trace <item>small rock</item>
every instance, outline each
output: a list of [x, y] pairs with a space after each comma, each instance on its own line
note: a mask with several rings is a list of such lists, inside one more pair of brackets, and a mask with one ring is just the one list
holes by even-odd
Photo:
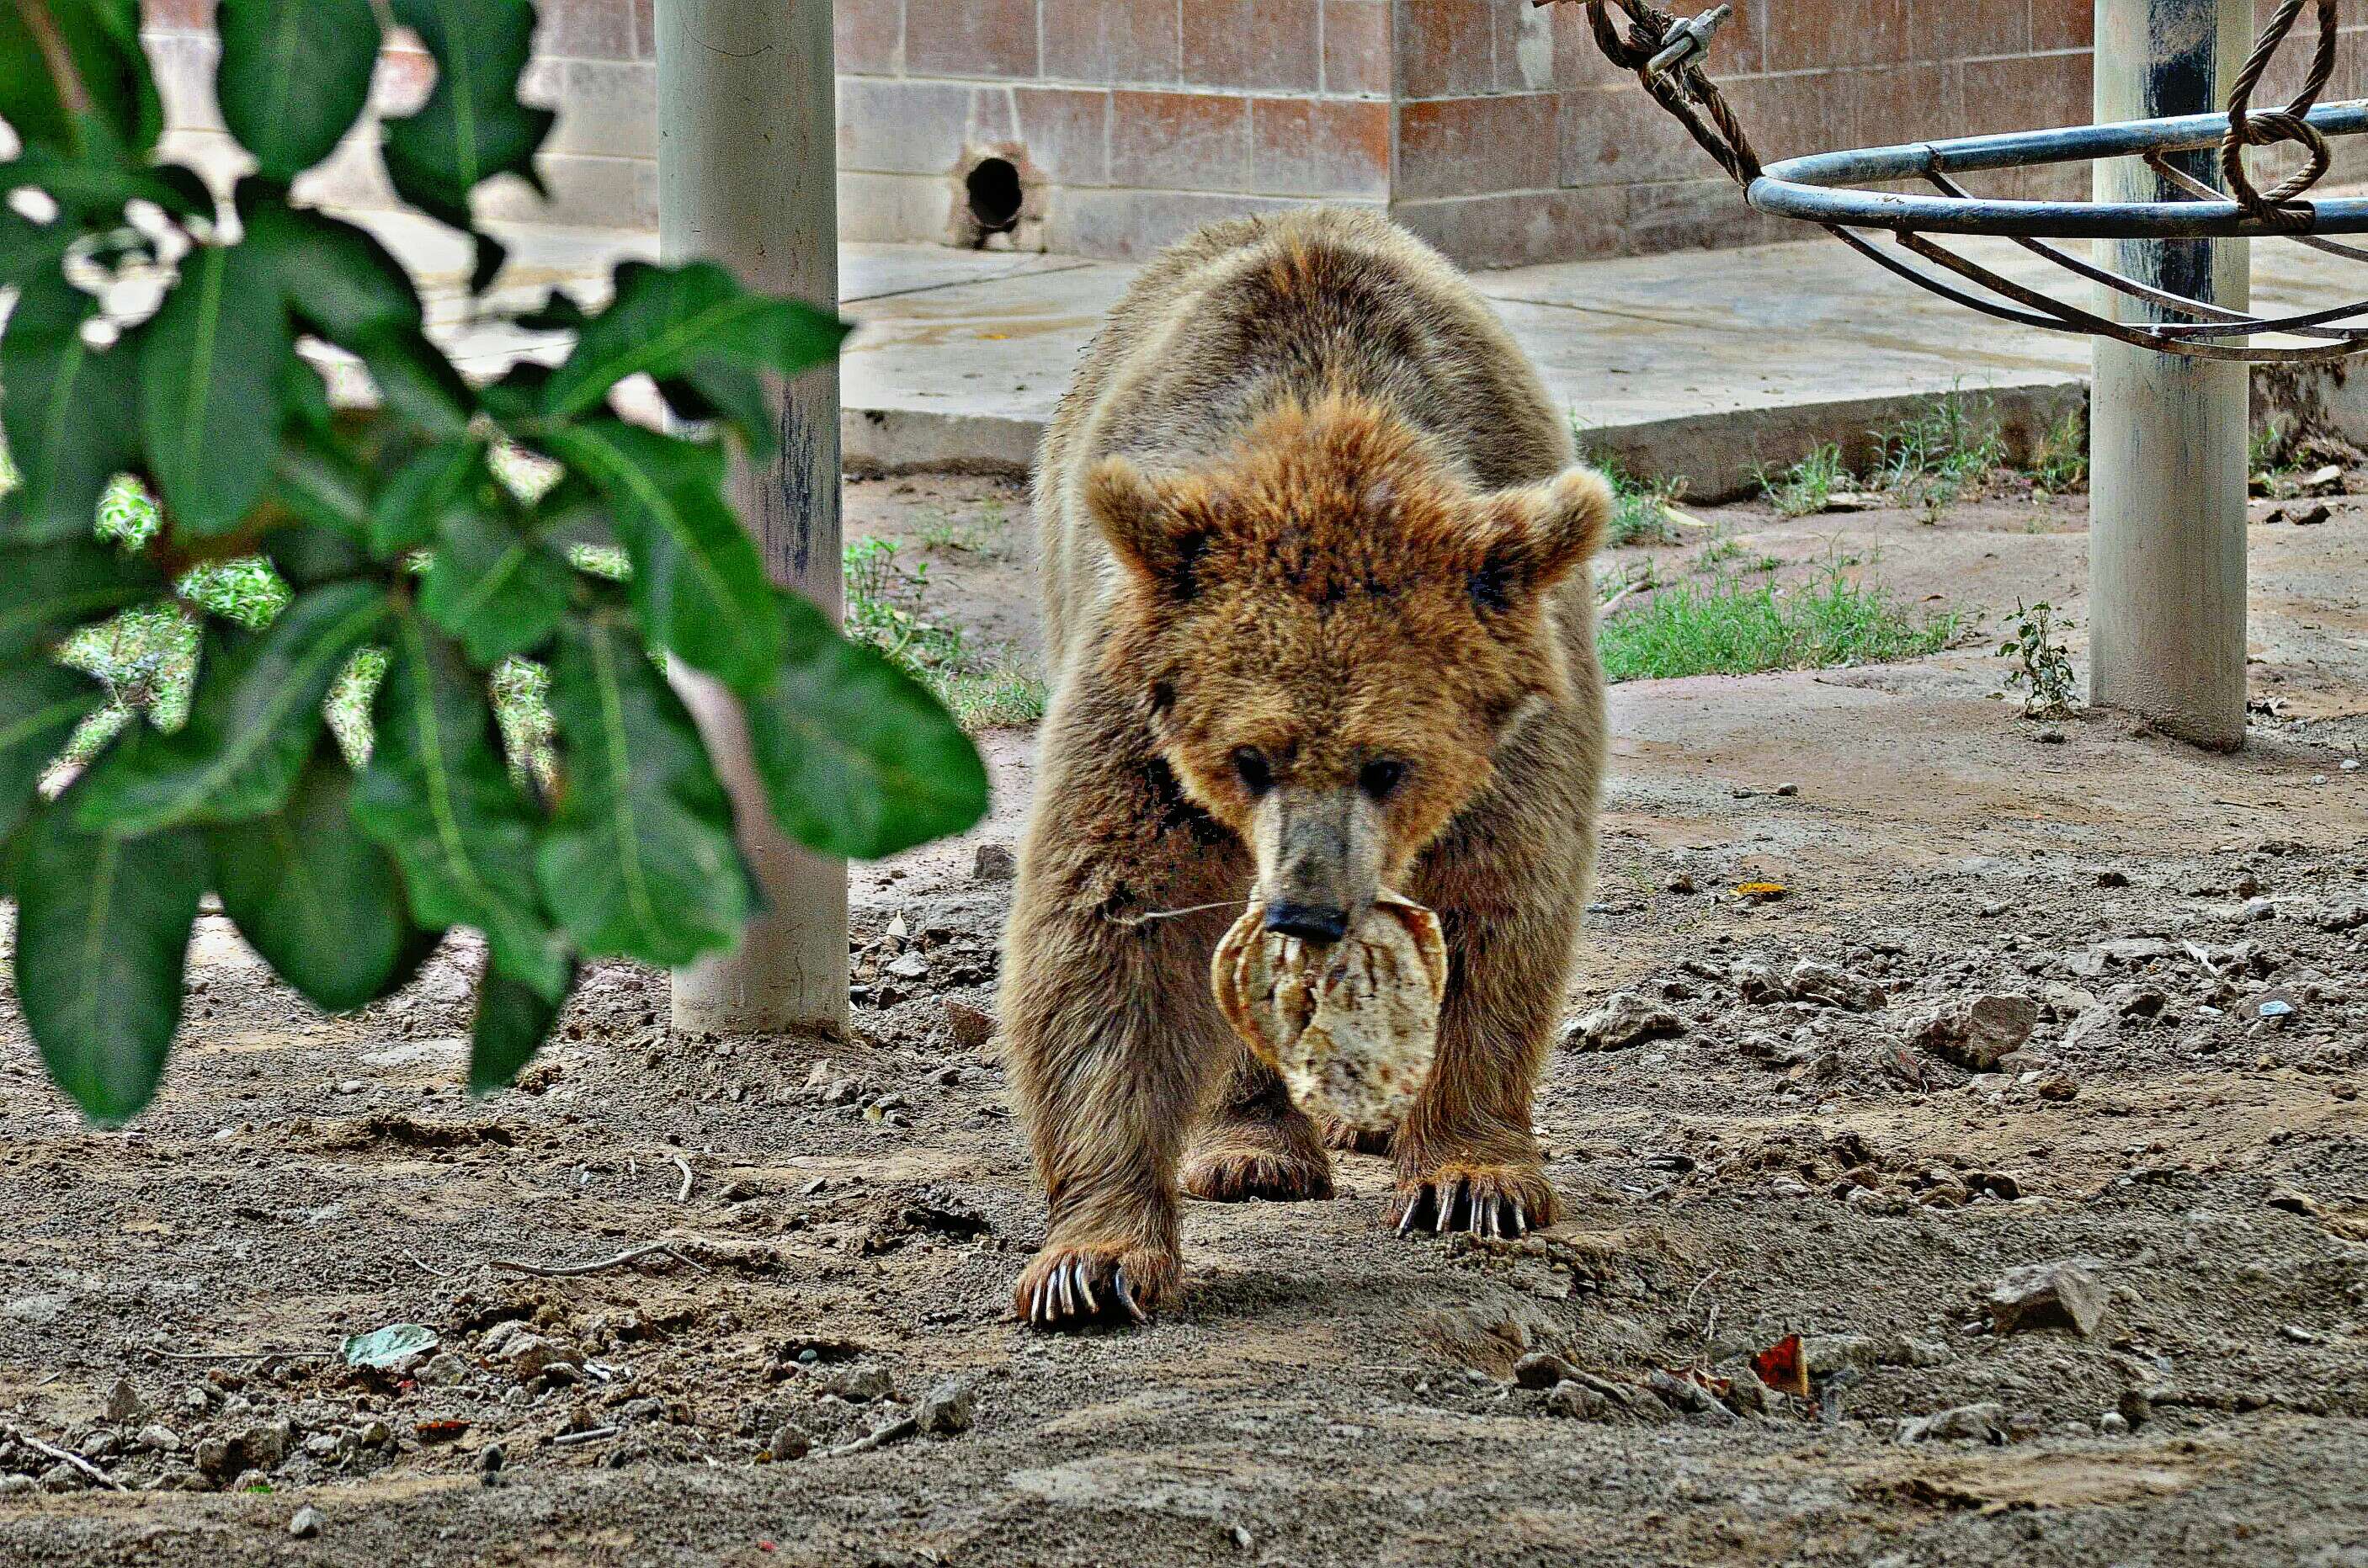
[[481, 1470], [489, 1474], [502, 1470], [506, 1462], [507, 1455], [505, 1448], [500, 1443], [490, 1443], [479, 1454], [479, 1465]]
[[2276, 1187], [2271, 1191], [2266, 1200], [2270, 1208], [2307, 1217], [2320, 1217], [2324, 1211], [2318, 1201], [2308, 1194], [2289, 1187]]
[[419, 1367], [415, 1375], [420, 1385], [444, 1387], [458, 1385], [466, 1379], [469, 1369], [468, 1363], [455, 1353], [442, 1352], [431, 1358]]
[[1589, 1420], [1600, 1418], [1608, 1406], [1602, 1395], [1576, 1381], [1564, 1381], [1554, 1385], [1547, 1396], [1545, 1406], [1549, 1414], [1561, 1417]]
[[63, 1461], [59, 1461], [40, 1472], [38, 1479], [41, 1489], [52, 1493], [65, 1493], [80, 1491], [89, 1484], [88, 1477], [77, 1467]]
[[2069, 1101], [2078, 1096], [2078, 1080], [2069, 1073], [2058, 1071], [2043, 1074], [2033, 1085], [2033, 1090], [2041, 1099], [2056, 1102]]
[[2315, 1346], [2323, 1343], [2323, 1336], [2304, 1325], [2296, 1324], [2282, 1324], [2281, 1333], [2290, 1342], [2305, 1346]]
[[340, 1440], [337, 1435], [333, 1433], [316, 1433], [303, 1438], [301, 1450], [308, 1457], [318, 1460], [325, 1460], [335, 1457], [340, 1446]]
[[2125, 1436], [2131, 1431], [2129, 1421], [2116, 1409], [2104, 1413], [2100, 1418], [2097, 1428], [2100, 1434], [2105, 1436]]
[[976, 1050], [986, 1045], [994, 1033], [995, 1020], [991, 1014], [968, 1003], [949, 999], [943, 1003], [942, 1012], [950, 1032], [957, 1044], [966, 1049]]
[[1902, 1445], [1931, 1441], [1967, 1440], [1998, 1443], [2004, 1440], [2004, 1411], [2001, 1403], [1986, 1402], [1945, 1410], [1910, 1420], [1903, 1425], [1896, 1438]]
[[916, 1407], [916, 1419], [920, 1431], [934, 1436], [953, 1437], [968, 1430], [973, 1421], [973, 1397], [971, 1386], [958, 1380], [946, 1380], [932, 1388]]
[[322, 1530], [323, 1517], [315, 1507], [307, 1505], [299, 1508], [290, 1521], [289, 1534], [295, 1539], [309, 1540], [317, 1537]]
[[1666, 885], [1668, 892], [1681, 895], [1691, 895], [1698, 891], [1696, 881], [1691, 875], [1681, 872], [1669, 879]]
[[1805, 960], [1795, 965], [1787, 981], [1786, 989], [1793, 999], [1822, 1004], [1853, 1013], [1878, 1010], [1886, 1005], [1887, 995], [1881, 984], [1832, 964]]
[[1578, 1374], [1577, 1369], [1563, 1357], [1552, 1353], [1539, 1352], [1522, 1356], [1514, 1365], [1513, 1375], [1516, 1385], [1524, 1389], [1549, 1390], [1560, 1383], [1575, 1379]]
[[1616, 992], [1601, 1006], [1574, 1023], [1565, 1032], [1563, 1041], [1567, 1048], [1583, 1051], [1610, 1051], [1629, 1048], [1653, 1039], [1682, 1034], [1687, 1027], [1680, 1016], [1633, 992]]
[[243, 1430], [237, 1440], [245, 1463], [254, 1468], [267, 1471], [279, 1464], [285, 1458], [294, 1440], [293, 1428], [290, 1420], [282, 1419], [255, 1424]]
[[2017, 994], [1991, 994], [1916, 1021], [1909, 1036], [1918, 1047], [1974, 1072], [1997, 1072], [2001, 1059], [2028, 1042], [2039, 1021], [2039, 1006], [2032, 997]]
[[2057, 1261], [2011, 1269], [2003, 1275], [1987, 1298], [1999, 1334], [2067, 1328], [2085, 1337], [2092, 1334], [2107, 1305], [2106, 1290], [2085, 1266], [2074, 1261]]
[[884, 972], [898, 979], [916, 982], [927, 979], [931, 971], [927, 957], [916, 951], [906, 953], [890, 961], [884, 968]]
[[146, 1405], [128, 1375], [120, 1377], [108, 1392], [104, 1407], [105, 1417], [109, 1421], [120, 1424], [131, 1422], [145, 1413]]
[[219, 1437], [209, 1437], [199, 1440], [194, 1452], [194, 1462], [199, 1471], [209, 1476], [221, 1477], [229, 1472], [234, 1456], [233, 1446], [228, 1439]]
[[891, 1397], [894, 1392], [892, 1380], [885, 1369], [875, 1366], [860, 1366], [832, 1371], [816, 1378], [815, 1384], [819, 1391], [855, 1403], [866, 1403]]
[[1756, 960], [1745, 960], [1735, 964], [1729, 973], [1730, 980], [1746, 1002], [1758, 1003], [1780, 1002], [1789, 999], [1789, 988], [1783, 977], [1770, 964]]
[[775, 1461], [791, 1461], [803, 1458], [811, 1451], [811, 1441], [804, 1432], [791, 1424], [784, 1423], [776, 1428], [768, 1441], [768, 1449]]
[[1804, 1336], [1800, 1350], [1804, 1366], [1812, 1376], [1823, 1378], [1846, 1368], [1873, 1366], [1879, 1360], [1877, 1341], [1870, 1335], [1855, 1334]]
[[155, 1452], [171, 1453], [178, 1452], [182, 1446], [182, 1440], [177, 1434], [163, 1425], [152, 1423], [141, 1428], [134, 1437], [137, 1447]]
[[1016, 874], [1016, 858], [1010, 846], [999, 843], [981, 842], [974, 850], [973, 880], [986, 882], [1010, 881]]

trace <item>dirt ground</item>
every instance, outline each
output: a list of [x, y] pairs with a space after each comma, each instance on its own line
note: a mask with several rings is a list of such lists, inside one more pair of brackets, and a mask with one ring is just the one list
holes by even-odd
[[[855, 872], [859, 1002], [852, 1037], [668, 1042], [663, 976], [619, 965], [597, 972], [521, 1090], [475, 1103], [461, 1094], [472, 949], [456, 944], [410, 992], [359, 1017], [319, 1019], [269, 981], [217, 917], [200, 929], [188, 1025], [162, 1101], [127, 1132], [89, 1131], [45, 1083], [11, 1009], [0, 1028], [0, 1562], [33, 1563], [2248, 1563], [2368, 1564], [2368, 864], [2358, 751], [2368, 739], [2368, 508], [2340, 501], [2326, 523], [2252, 529], [2256, 729], [2243, 756], [2207, 756], [2103, 714], [2044, 726], [2018, 718], [1983, 638], [1912, 665], [1622, 686], [1603, 865], [1572, 1018], [1536, 1108], [1567, 1221], [1521, 1244], [1395, 1240], [1382, 1159], [1342, 1155], [1335, 1202], [1190, 1207], [1184, 1296], [1151, 1330], [1047, 1340], [1009, 1321], [1009, 1291], [1042, 1222], [988, 1028], [1008, 883], [996, 873], [1030, 789], [1029, 737], [992, 735], [997, 810], [977, 837]], [[1896, 511], [1784, 521], [1736, 507], [1657, 556], [1677, 572], [1723, 534], [1801, 573], [1842, 560], [1914, 602], [1971, 613], [2045, 597], [2083, 623], [2081, 505], [2021, 498], [1959, 508], [1930, 528]], [[976, 638], [1028, 643], [1025, 499], [982, 481], [858, 485], [849, 527], [905, 539]], [[385, 1372], [345, 1368], [344, 1337], [409, 1323], [440, 1342]], [[1750, 1358], [1798, 1334], [1811, 1395], [1759, 1395]], [[658, 1242], [671, 1248], [569, 1278], [499, 1268], [595, 1263]], [[2033, 1306], [2014, 1270], [2056, 1266]]]

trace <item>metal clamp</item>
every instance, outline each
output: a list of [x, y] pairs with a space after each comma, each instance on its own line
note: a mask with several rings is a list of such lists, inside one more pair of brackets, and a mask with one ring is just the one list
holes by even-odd
[[1733, 17], [1733, 5], [1724, 3], [1688, 20], [1674, 21], [1666, 34], [1664, 46], [1645, 65], [1645, 75], [1656, 78], [1690, 64], [1705, 52], [1718, 29]]

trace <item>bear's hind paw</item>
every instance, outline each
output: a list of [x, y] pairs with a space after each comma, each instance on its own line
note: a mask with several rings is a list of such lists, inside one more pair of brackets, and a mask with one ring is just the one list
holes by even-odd
[[1015, 1298], [1015, 1314], [1039, 1330], [1072, 1330], [1100, 1324], [1150, 1324], [1149, 1308], [1158, 1302], [1175, 1271], [1175, 1262], [1149, 1259], [1133, 1251], [1048, 1246], [1038, 1254], [1021, 1278]]

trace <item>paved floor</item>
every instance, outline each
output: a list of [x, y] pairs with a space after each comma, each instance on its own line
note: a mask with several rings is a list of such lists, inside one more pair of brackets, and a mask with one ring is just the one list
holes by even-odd
[[[2013, 438], [2032, 436], [2081, 396], [2090, 357], [2086, 340], [1992, 322], [1912, 288], [1822, 236], [1793, 244], [1533, 267], [1475, 277], [1598, 449], [1618, 454], [1638, 472], [1687, 475], [1697, 496], [1713, 500], [1747, 489], [1757, 466], [1787, 462], [1818, 440], [1853, 441], [1910, 401], [1960, 385], [1991, 394]], [[1127, 264], [905, 245], [846, 245], [841, 278], [846, 313], [861, 324], [843, 359], [848, 458], [860, 467], [1022, 470], [1084, 344], [1137, 269]], [[436, 317], [468, 367], [494, 370], [517, 355], [551, 352], [556, 341], [464, 321], [462, 246], [424, 220], [369, 218], [423, 276]], [[502, 295], [525, 299], [554, 285], [597, 298], [616, 258], [655, 252], [652, 236], [525, 227], [505, 233], [514, 248]], [[2359, 287], [2360, 267], [2288, 244], [2261, 245], [2256, 258], [2256, 300], [2298, 307], [2340, 300]], [[1970, 250], [2021, 281], [2087, 288], [2005, 242], [1968, 242]]]

